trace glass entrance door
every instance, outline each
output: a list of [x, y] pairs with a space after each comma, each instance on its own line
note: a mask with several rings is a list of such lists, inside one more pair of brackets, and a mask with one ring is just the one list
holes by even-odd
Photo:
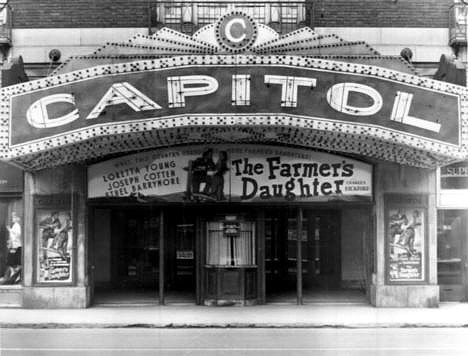
[[128, 210], [123, 212], [123, 217], [119, 211], [113, 217], [113, 239], [112, 244], [114, 263], [113, 284], [121, 288], [127, 288], [130, 290], [135, 290], [139, 288], [152, 290], [156, 290], [158, 279], [158, 272], [159, 250], [158, 242], [159, 228], [159, 221], [157, 216], [153, 216], [150, 211], [142, 210]]
[[91, 251], [90, 255], [93, 274], [91, 280], [95, 287], [95, 292], [93, 302], [97, 304], [112, 305], [156, 304], [158, 300], [159, 266], [159, 234], [161, 222], [159, 218], [159, 212], [154, 209], [143, 207], [115, 207], [113, 208], [100, 208], [92, 209], [92, 215], [90, 245]]
[[[301, 258], [302, 266], [302, 282], [305, 300], [312, 294], [325, 290], [330, 290], [338, 287], [340, 280], [340, 241], [339, 236], [340, 226], [339, 211], [304, 210], [300, 238], [302, 254]], [[286, 210], [268, 211], [265, 220], [265, 262], [266, 284], [266, 296], [267, 302], [288, 302], [295, 303], [297, 299], [298, 233], [297, 210]]]
[[285, 221], [292, 222], [287, 220], [288, 212], [281, 210], [275, 210], [266, 212], [265, 221], [265, 270], [266, 302], [273, 302], [282, 301], [295, 302], [296, 284], [295, 248], [289, 242], [294, 239], [292, 228], [289, 232]]
[[304, 291], [312, 290], [317, 287], [325, 290], [335, 289], [339, 286], [340, 274], [340, 244], [338, 239], [339, 223], [339, 217], [336, 211], [324, 211], [322, 212], [306, 212], [305, 214], [302, 241], [305, 246], [302, 250], [303, 262], [303, 277]]
[[164, 287], [165, 301], [170, 304], [173, 303], [196, 303], [196, 260], [198, 251], [196, 251], [196, 221], [192, 210], [182, 209], [171, 210], [167, 209], [165, 215], [166, 224], [164, 236]]

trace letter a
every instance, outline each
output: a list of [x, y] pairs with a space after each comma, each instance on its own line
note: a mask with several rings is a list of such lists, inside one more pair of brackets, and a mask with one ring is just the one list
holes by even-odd
[[106, 107], [121, 104], [125, 104], [132, 108], [135, 112], [150, 110], [162, 109], [159, 105], [128, 83], [125, 82], [121, 83], [114, 83], [87, 117], [87, 119], [95, 119], [101, 114]]

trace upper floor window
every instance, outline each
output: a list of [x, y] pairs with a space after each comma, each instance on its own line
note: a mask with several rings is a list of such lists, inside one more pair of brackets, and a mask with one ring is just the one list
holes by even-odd
[[211, 1], [207, 0], [203, 1], [174, 1], [162, 1], [154, 2], [151, 6], [151, 27], [162, 25], [184, 32], [193, 32], [202, 27], [214, 23], [225, 14], [231, 11], [240, 11], [248, 15], [258, 22], [264, 24], [272, 26], [281, 33], [286, 33], [296, 29], [304, 25], [306, 17], [306, 2], [298, 0], [268, 1], [263, 2], [253, 1]]

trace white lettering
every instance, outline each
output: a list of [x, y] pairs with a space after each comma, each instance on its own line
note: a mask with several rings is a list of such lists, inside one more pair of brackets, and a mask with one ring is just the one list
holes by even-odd
[[393, 121], [399, 122], [424, 129], [439, 133], [442, 124], [437, 123], [410, 116], [409, 113], [413, 97], [413, 94], [398, 91], [394, 103], [391, 118], [389, 118]]
[[246, 106], [250, 105], [250, 75], [241, 74], [237, 74], [232, 76], [232, 106]]
[[169, 108], [185, 107], [185, 97], [190, 96], [199, 96], [211, 94], [218, 89], [218, 82], [214, 77], [203, 75], [192, 75], [188, 76], [184, 76], [168, 77], [167, 79], [168, 89], [168, 98]]
[[128, 83], [125, 82], [121, 83], [114, 83], [87, 117], [87, 119], [94, 119], [100, 116], [106, 107], [121, 104], [125, 104], [132, 108], [135, 112], [150, 110], [162, 109], [159, 105]]
[[75, 106], [75, 99], [73, 95], [69, 94], [55, 94], [40, 99], [33, 103], [28, 109], [26, 114], [28, 123], [32, 126], [38, 128], [50, 128], [64, 125], [70, 123], [79, 118], [78, 108], [68, 114], [57, 118], [49, 118], [47, 106], [56, 103], [68, 103]]
[[282, 86], [281, 101], [281, 107], [297, 107], [297, 94], [299, 86], [304, 86], [312, 88], [316, 87], [316, 79], [312, 78], [300, 77], [289, 76], [269, 75], [265, 75], [264, 80], [265, 84], [278, 84]]
[[[330, 106], [337, 111], [354, 116], [367, 116], [376, 114], [382, 108], [383, 102], [381, 95], [374, 89], [365, 85], [353, 83], [340, 83], [332, 86], [327, 93], [327, 100]], [[355, 92], [363, 94], [371, 98], [373, 102], [372, 106], [364, 107], [360, 107], [352, 106], [348, 103], [349, 99], [349, 92]]]
[[241, 25], [241, 26], [244, 30], [245, 31], [246, 27], [245, 19], [239, 18], [236, 18], [229, 20], [225, 27], [225, 35], [227, 39], [231, 42], [235, 43], [239, 43], [245, 39], [246, 37], [246, 33], [244, 32], [242, 35], [236, 38], [232, 35], [232, 26], [237, 23]]

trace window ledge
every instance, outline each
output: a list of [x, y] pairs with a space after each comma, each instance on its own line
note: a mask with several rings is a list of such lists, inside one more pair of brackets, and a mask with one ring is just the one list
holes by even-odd
[[23, 289], [23, 285], [19, 284], [12, 284], [8, 285], [0, 285], [0, 293], [2, 289], [3, 290], [8, 290], [12, 289], [14, 290], [19, 289]]

